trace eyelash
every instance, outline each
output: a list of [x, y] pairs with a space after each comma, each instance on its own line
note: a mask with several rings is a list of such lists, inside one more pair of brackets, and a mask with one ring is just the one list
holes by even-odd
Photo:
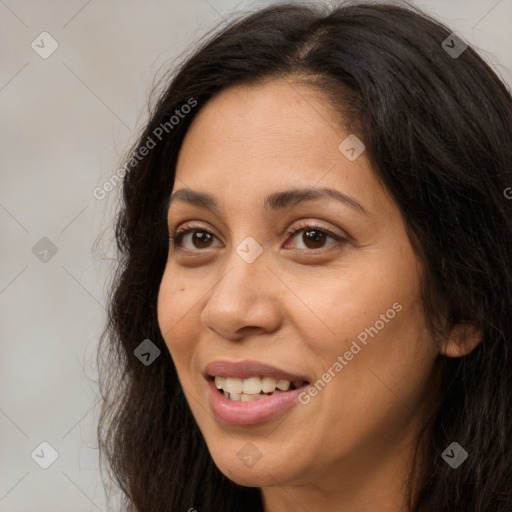
[[[346, 242], [346, 239], [342, 237], [314, 222], [310, 222], [307, 224], [291, 228], [286, 231], [287, 241], [289, 238], [293, 238], [302, 231], [314, 230], [327, 235], [340, 243]], [[213, 233], [199, 226], [189, 225], [191, 226], [186, 225], [177, 231], [173, 231], [170, 233], [169, 240], [172, 244], [176, 246], [182, 237], [189, 233], [200, 232], [216, 237]], [[315, 252], [315, 249], [299, 249], [304, 252]], [[186, 250], [196, 252], [203, 252], [199, 249], [184, 249]], [[321, 248], [317, 250], [322, 250], [325, 248]]]

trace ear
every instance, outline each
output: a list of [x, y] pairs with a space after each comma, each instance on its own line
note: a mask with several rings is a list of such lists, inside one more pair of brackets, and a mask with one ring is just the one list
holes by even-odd
[[453, 358], [462, 357], [470, 353], [482, 340], [483, 334], [481, 330], [472, 324], [468, 323], [456, 323], [451, 329], [442, 347], [441, 352], [442, 355]]

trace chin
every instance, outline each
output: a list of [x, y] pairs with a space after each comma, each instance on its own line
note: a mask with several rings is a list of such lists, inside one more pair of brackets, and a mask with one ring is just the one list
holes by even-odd
[[284, 458], [279, 456], [279, 453], [274, 453], [272, 457], [265, 460], [265, 454], [258, 459], [248, 457], [239, 459], [236, 453], [230, 457], [227, 452], [213, 453], [212, 457], [218, 469], [228, 478], [239, 485], [251, 487], [270, 487], [282, 484], [296, 478], [297, 466], [291, 467]]

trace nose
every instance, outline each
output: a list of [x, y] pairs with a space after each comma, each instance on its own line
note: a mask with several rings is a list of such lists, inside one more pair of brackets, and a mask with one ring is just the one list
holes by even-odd
[[249, 264], [234, 250], [226, 265], [222, 267], [223, 271], [210, 293], [208, 300], [201, 314], [201, 322], [208, 328], [223, 338], [231, 340], [239, 340], [246, 336], [253, 331], [260, 334], [272, 332], [279, 328], [281, 319], [278, 304], [279, 293], [284, 294], [283, 286], [267, 266], [266, 260], [262, 255]]

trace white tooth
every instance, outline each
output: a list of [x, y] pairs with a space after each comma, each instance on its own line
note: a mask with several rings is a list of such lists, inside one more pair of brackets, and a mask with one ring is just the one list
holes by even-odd
[[224, 389], [230, 393], [240, 394], [243, 390], [243, 383], [242, 379], [238, 378], [226, 377], [224, 385]]
[[249, 378], [243, 379], [243, 393], [246, 394], [259, 394], [261, 391], [261, 380], [258, 376], [254, 376]]
[[276, 388], [277, 380], [271, 377], [263, 377], [262, 382], [262, 391], [265, 393], [273, 392]]
[[217, 388], [220, 389], [224, 389], [225, 379], [225, 377], [215, 376], [215, 383]]
[[231, 393], [230, 391], [229, 395], [229, 399], [233, 401], [240, 401], [241, 397], [241, 394], [239, 393]]
[[287, 391], [290, 387], [290, 382], [286, 380], [279, 380], [277, 383], [277, 388], [282, 391]]
[[229, 393], [227, 391], [223, 391], [223, 393], [224, 397], [229, 399]]
[[259, 396], [254, 394], [241, 394], [240, 397], [241, 395], [240, 401], [243, 402], [254, 401], [259, 399]]
[[302, 385], [303, 381], [293, 381], [293, 384], [295, 388], [299, 388]]

